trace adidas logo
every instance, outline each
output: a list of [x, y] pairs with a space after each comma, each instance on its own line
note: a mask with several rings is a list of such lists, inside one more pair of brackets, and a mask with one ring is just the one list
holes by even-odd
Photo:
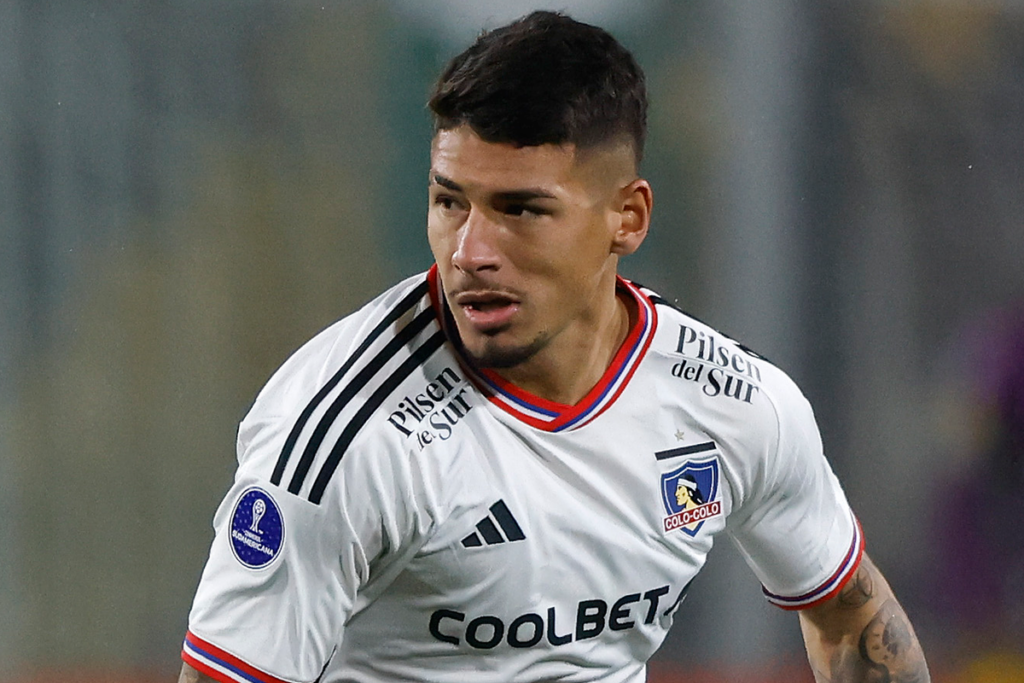
[[491, 514], [476, 524], [476, 531], [463, 538], [461, 542], [464, 547], [478, 547], [484, 544], [492, 545], [525, 540], [525, 535], [504, 501], [500, 499], [489, 508]]

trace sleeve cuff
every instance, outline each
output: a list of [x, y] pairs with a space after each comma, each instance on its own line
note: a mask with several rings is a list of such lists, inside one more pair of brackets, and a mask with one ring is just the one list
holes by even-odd
[[769, 602], [785, 610], [802, 610], [816, 606], [834, 597], [854, 574], [860, 563], [864, 550], [864, 543], [862, 530], [858, 520], [854, 519], [853, 539], [847, 552], [840, 564], [833, 574], [816, 588], [799, 596], [786, 596], [774, 594], [762, 585], [762, 590]]
[[183, 661], [200, 672], [222, 683], [293, 683], [263, 672], [232, 655], [199, 638], [189, 631], [186, 635], [181, 654]]

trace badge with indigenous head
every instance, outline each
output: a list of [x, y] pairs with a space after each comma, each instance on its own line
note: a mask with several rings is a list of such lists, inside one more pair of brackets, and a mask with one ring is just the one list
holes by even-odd
[[696, 535], [707, 519], [720, 515], [722, 511], [722, 504], [718, 498], [719, 480], [719, 466], [717, 458], [711, 458], [686, 462], [676, 469], [661, 476], [661, 488], [663, 501], [667, 515], [664, 519], [664, 532], [680, 529], [691, 537]]

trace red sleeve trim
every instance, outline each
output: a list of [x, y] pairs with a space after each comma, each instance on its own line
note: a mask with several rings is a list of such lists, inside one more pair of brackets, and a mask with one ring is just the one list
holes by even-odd
[[775, 594], [762, 587], [763, 593], [771, 603], [785, 610], [803, 610], [822, 604], [837, 595], [855, 573], [861, 561], [864, 551], [864, 543], [862, 530], [859, 522], [854, 518], [854, 535], [849, 549], [836, 571], [824, 582], [814, 589], [799, 596], [784, 596]]
[[186, 636], [182, 651], [183, 661], [202, 673], [222, 683], [290, 683], [266, 673], [252, 666], [238, 658], [199, 638], [189, 631]]

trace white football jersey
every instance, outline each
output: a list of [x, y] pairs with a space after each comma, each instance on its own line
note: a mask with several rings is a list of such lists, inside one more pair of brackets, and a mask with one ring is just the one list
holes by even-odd
[[648, 291], [620, 279], [620, 293], [637, 301], [637, 322], [599, 384], [575, 407], [546, 401], [465, 364], [453, 336], [435, 268], [400, 284], [315, 337], [292, 356], [270, 380], [239, 427], [237, 478], [214, 517], [215, 539], [192, 609], [182, 657], [220, 682], [512, 681], [645, 681], [645, 663], [663, 641], [676, 611], [717, 537], [725, 532], [736, 541], [770, 601], [787, 608], [803, 608], [834, 595], [856, 568], [864, 547], [858, 525], [825, 458], [811, 409], [793, 382], [777, 368]]

